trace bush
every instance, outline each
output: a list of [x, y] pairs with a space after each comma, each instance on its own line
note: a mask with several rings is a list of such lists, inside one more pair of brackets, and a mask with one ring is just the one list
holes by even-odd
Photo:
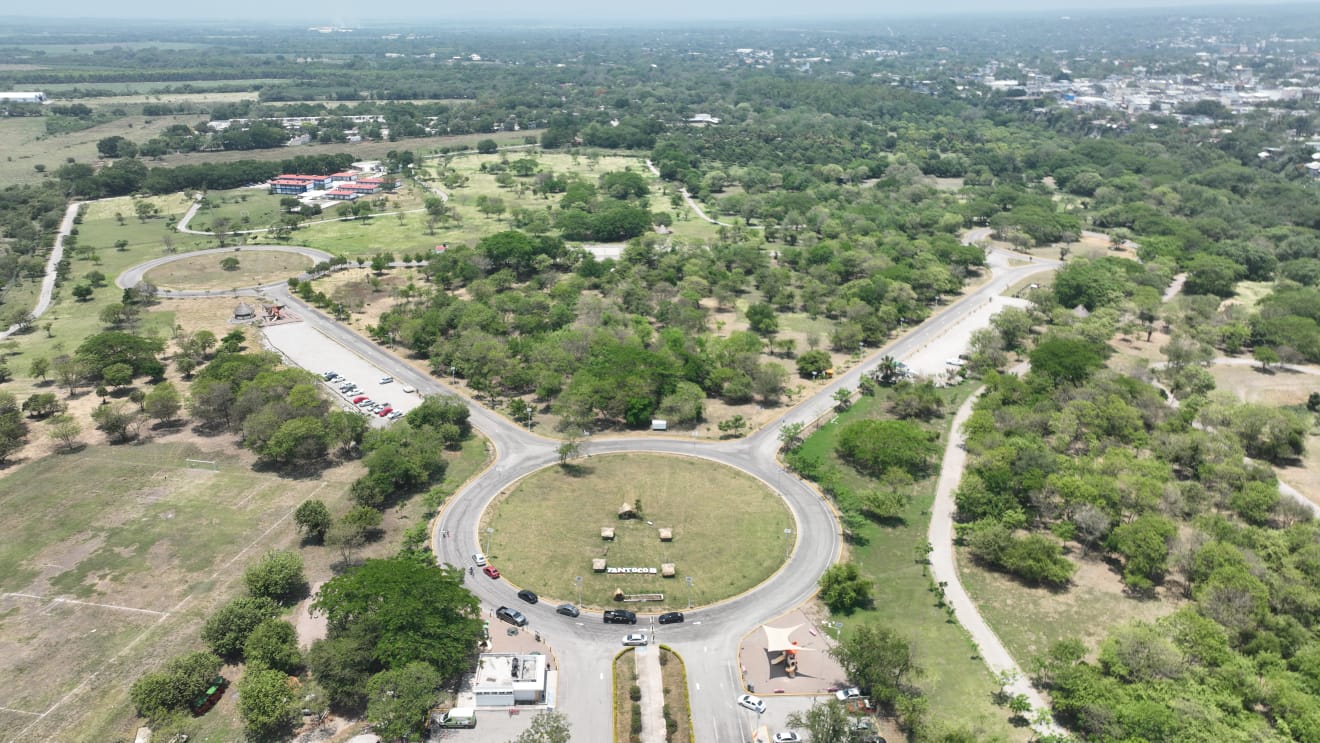
[[232, 600], [214, 613], [205, 623], [202, 630], [202, 639], [215, 653], [223, 658], [235, 658], [239, 655], [251, 632], [264, 621], [275, 617], [280, 613], [280, 606], [266, 597], [240, 597]]
[[632, 701], [636, 702], [640, 701], [641, 697], [641, 691], [640, 686], [635, 684], [630, 687], [629, 692], [629, 696]]
[[303, 570], [303, 560], [298, 553], [287, 551], [272, 551], [265, 554], [258, 563], [248, 568], [244, 575], [244, 581], [249, 593], [256, 597], [263, 597], [281, 603], [297, 597], [307, 586]]

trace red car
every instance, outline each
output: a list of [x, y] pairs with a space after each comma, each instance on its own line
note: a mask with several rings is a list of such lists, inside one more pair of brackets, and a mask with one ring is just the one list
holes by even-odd
[[483, 567], [483, 572], [491, 578], [496, 579], [500, 578], [500, 572], [497, 568], [492, 565], [487, 565]]
[[376, 413], [380, 417], [384, 417], [393, 411], [393, 407], [388, 407], [383, 408]]
[[353, 398], [351, 402], [355, 405], [369, 398], [365, 395], [361, 395]]

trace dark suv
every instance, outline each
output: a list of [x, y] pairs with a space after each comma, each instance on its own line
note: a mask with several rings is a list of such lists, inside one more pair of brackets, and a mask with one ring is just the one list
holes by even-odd
[[605, 623], [624, 624], [637, 624], [636, 614], [630, 611], [624, 610], [606, 610], [603, 615], [603, 620]]
[[682, 612], [668, 612], [660, 614], [657, 620], [659, 624], [663, 625], [684, 622], [684, 616]]

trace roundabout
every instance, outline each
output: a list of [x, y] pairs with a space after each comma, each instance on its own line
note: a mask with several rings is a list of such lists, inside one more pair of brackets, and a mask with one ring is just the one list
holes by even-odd
[[[779, 429], [787, 424], [810, 424], [832, 414], [836, 391], [856, 388], [863, 374], [884, 354], [905, 361], [960, 325], [1010, 287], [1057, 264], [1045, 261], [1014, 266], [1011, 255], [993, 249], [989, 254], [992, 278], [948, 305], [940, 314], [873, 353], [766, 426], [743, 439], [708, 444], [673, 436], [597, 437], [581, 442], [582, 465], [590, 466], [622, 452], [670, 455], [736, 469], [755, 480], [790, 514], [773, 560], [766, 579], [754, 581], [751, 589], [709, 596], [710, 603], [687, 612], [684, 623], [659, 626], [653, 620], [664, 607], [638, 611], [653, 643], [664, 643], [687, 660], [692, 716], [702, 740], [745, 740], [751, 719], [732, 702], [747, 689], [748, 677], [738, 650], [763, 623], [790, 613], [814, 597], [819, 576], [842, 555], [839, 518], [819, 492], [778, 465]], [[508, 578], [492, 579], [472, 570], [466, 586], [482, 601], [483, 612], [493, 623], [495, 606], [520, 606], [530, 622], [527, 630], [555, 656], [561, 681], [551, 704], [574, 720], [574, 739], [590, 743], [612, 739], [607, 721], [612, 718], [611, 666], [620, 638], [618, 626], [603, 623], [599, 609], [572, 618], [557, 614], [549, 600], [527, 606], [517, 600], [519, 569], [513, 567]], [[534, 434], [487, 408], [470, 402], [471, 424], [487, 438], [493, 454], [490, 466], [452, 495], [432, 525], [432, 545], [437, 561], [463, 569], [497, 532], [484, 520], [493, 503], [515, 490], [532, 474], [558, 465], [558, 441]], [[161, 292], [163, 296], [249, 296], [261, 294], [296, 307], [303, 346], [323, 342], [352, 355], [425, 394], [455, 394], [442, 381], [404, 363], [391, 353], [294, 297], [284, 281], [234, 290]], [[528, 572], [525, 580], [545, 580], [547, 596], [575, 599], [576, 582], [566, 585], [567, 573], [590, 575], [582, 556], [572, 556], [541, 579]], [[115, 282], [124, 289], [137, 285], [150, 268], [206, 253], [235, 253], [233, 247], [160, 258], [124, 271]], [[776, 717], [807, 709], [811, 697], [778, 699], [769, 705]], [[298, 246], [246, 246], [240, 250], [292, 251], [319, 261], [330, 255]], [[608, 512], [572, 526], [596, 540]], [[631, 481], [647, 516], [650, 483], [639, 476]], [[739, 508], [721, 509], [720, 522], [742, 518]], [[605, 501], [616, 511], [625, 499], [617, 492]], [[503, 545], [490, 547], [497, 564]], [[969, 242], [981, 237], [975, 230], [963, 238]], [[528, 527], [536, 528], [536, 518], [525, 518]], [[597, 606], [619, 606], [609, 600]]]
[[771, 577], [780, 568], [792, 546], [796, 525], [782, 499], [760, 482], [736, 469], [690, 457], [634, 453], [603, 456], [565, 466], [554, 465], [533, 473], [495, 500], [480, 521], [486, 558], [513, 583], [532, 590], [551, 603], [577, 603], [589, 609], [617, 608], [616, 593], [626, 595], [623, 607], [644, 613], [685, 609], [715, 603], [746, 592]]

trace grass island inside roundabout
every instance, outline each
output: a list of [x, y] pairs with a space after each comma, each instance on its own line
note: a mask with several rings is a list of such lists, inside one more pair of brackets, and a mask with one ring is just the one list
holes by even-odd
[[[620, 607], [642, 612], [679, 609], [713, 603], [748, 591], [774, 574], [785, 561], [796, 539], [796, 527], [785, 501], [758, 479], [728, 466], [694, 458], [653, 454], [616, 454], [590, 457], [567, 467], [551, 466], [521, 480], [486, 509], [478, 535], [490, 561], [515, 585], [533, 590], [547, 600], [577, 603], [580, 576], [581, 602], [586, 607]], [[655, 568], [655, 572], [614, 573], [593, 571], [593, 559], [603, 559], [610, 568]], [[630, 595], [663, 594], [663, 601], [615, 602], [616, 589]], [[619, 511], [623, 505], [641, 509], [636, 518], [622, 518]], [[665, 563], [674, 564], [674, 578], [659, 574]], [[672, 529], [672, 541], [662, 541], [661, 529]], [[613, 540], [602, 537], [603, 528], [613, 528]]]

